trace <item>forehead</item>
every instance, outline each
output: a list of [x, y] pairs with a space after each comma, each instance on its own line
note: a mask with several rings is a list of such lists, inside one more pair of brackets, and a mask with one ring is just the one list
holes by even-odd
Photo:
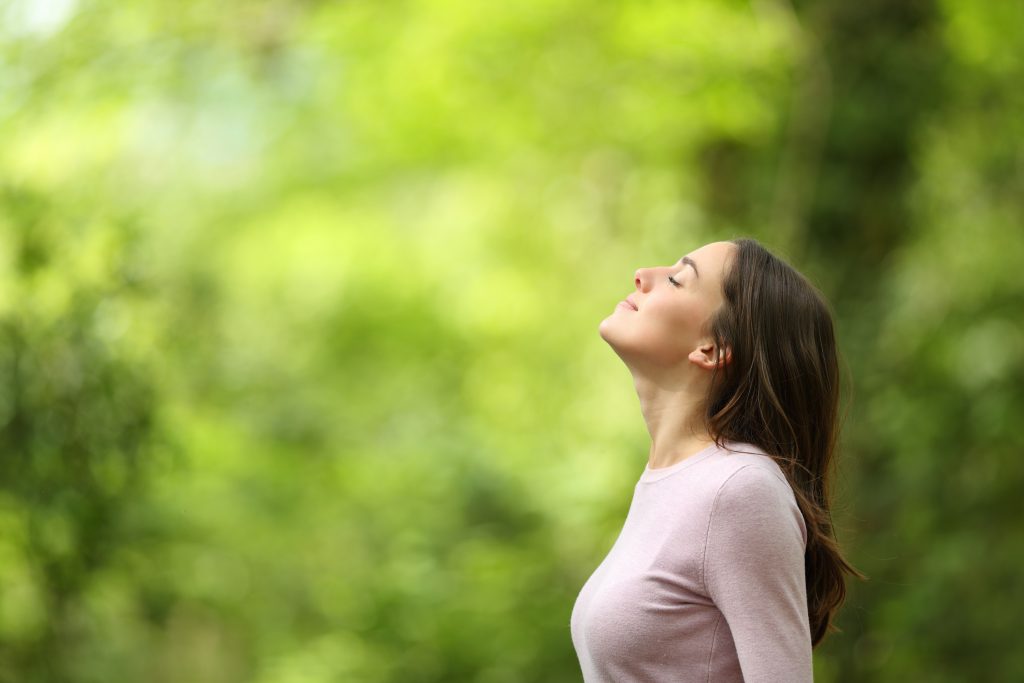
[[706, 277], [718, 280], [723, 279], [726, 268], [736, 248], [732, 242], [714, 242], [699, 247], [688, 254], [696, 263], [702, 279]]

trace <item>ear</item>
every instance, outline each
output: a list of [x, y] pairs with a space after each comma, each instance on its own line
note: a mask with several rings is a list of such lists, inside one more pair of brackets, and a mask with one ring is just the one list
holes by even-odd
[[716, 366], [721, 368], [731, 361], [731, 348], [727, 347], [722, 347], [720, 355], [717, 348], [713, 342], [705, 341], [696, 349], [690, 353], [688, 357], [689, 361], [700, 368], [708, 370], [713, 370]]

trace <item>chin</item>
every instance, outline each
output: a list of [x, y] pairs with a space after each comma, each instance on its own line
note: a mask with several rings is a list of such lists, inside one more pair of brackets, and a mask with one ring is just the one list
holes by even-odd
[[604, 341], [610, 344], [613, 344], [611, 337], [615, 335], [612, 331], [614, 324], [612, 320], [612, 315], [602, 320], [598, 327], [599, 334]]
[[621, 337], [621, 331], [617, 331], [615, 323], [611, 318], [607, 318], [598, 325], [598, 332], [601, 337], [617, 354], [621, 356], [624, 349], [624, 341]]

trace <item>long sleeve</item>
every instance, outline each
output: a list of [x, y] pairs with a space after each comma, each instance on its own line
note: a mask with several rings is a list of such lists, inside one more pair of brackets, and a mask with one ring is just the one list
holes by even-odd
[[732, 635], [745, 683], [805, 683], [813, 680], [812, 652], [805, 581], [806, 526], [789, 486], [779, 475], [759, 466], [749, 465], [737, 470], [721, 486], [712, 507], [705, 550], [703, 574], [707, 593], [724, 616]]

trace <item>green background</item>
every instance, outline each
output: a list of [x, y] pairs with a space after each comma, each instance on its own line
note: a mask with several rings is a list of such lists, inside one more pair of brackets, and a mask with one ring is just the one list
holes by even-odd
[[642, 265], [666, 265], [710, 240], [755, 236], [817, 283], [834, 306], [846, 380], [834, 515], [840, 544], [869, 581], [853, 583], [835, 633], [815, 653], [816, 681], [1022, 681], [1024, 435], [1019, 431], [1024, 403], [1024, 6], [1020, 2], [941, 0], [718, 0], [310, 1], [0, 0], [0, 682], [556, 682], [581, 680], [568, 629], [573, 601], [619, 531], [650, 444], [627, 370], [596, 333]]

